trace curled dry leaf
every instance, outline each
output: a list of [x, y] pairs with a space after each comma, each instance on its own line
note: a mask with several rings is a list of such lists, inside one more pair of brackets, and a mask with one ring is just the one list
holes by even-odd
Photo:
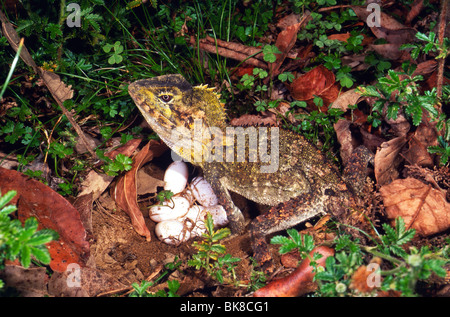
[[112, 196], [119, 207], [125, 211], [130, 217], [133, 227], [137, 233], [145, 237], [149, 241], [151, 240], [151, 236], [137, 202], [137, 195], [136, 174], [140, 167], [157, 156], [161, 155], [167, 148], [163, 143], [152, 140], [145, 145], [142, 149], [133, 159], [132, 169], [120, 178], [113, 190]]
[[89, 254], [89, 244], [86, 238], [86, 232], [81, 220], [79, 212], [63, 197], [44, 184], [16, 171], [0, 168], [0, 190], [3, 194], [11, 190], [16, 190], [17, 194], [12, 202], [17, 204], [19, 219], [23, 222], [30, 217], [35, 217], [39, 223], [39, 230], [45, 228], [51, 229], [57, 232], [60, 237], [58, 241], [52, 241], [47, 244], [51, 258], [50, 267], [55, 271], [61, 272], [65, 271], [69, 263], [77, 263], [83, 266]]
[[[316, 288], [316, 284], [313, 281], [314, 275], [312, 266], [310, 266], [310, 260], [305, 258], [301, 263], [291, 274], [283, 278], [275, 280], [254, 292], [254, 297], [296, 297], [301, 296], [312, 291]], [[320, 246], [313, 249], [310, 253], [311, 258], [316, 253], [322, 254], [322, 257], [316, 261], [319, 266], [325, 266], [325, 262], [328, 257], [334, 255], [334, 250], [325, 246]]]
[[388, 217], [391, 221], [400, 216], [404, 219], [406, 227], [416, 229], [417, 233], [422, 236], [426, 236], [442, 232], [450, 227], [450, 205], [446, 200], [445, 196], [440, 190], [432, 188], [430, 185], [425, 184], [414, 178], [408, 178], [404, 179], [398, 179], [387, 185], [381, 187], [380, 191]]
[[374, 162], [374, 171], [376, 180], [379, 185], [384, 185], [394, 180], [398, 177], [398, 173], [397, 169], [398, 165], [402, 159], [398, 154], [399, 154], [405, 144], [407, 140], [405, 136], [401, 136], [391, 140], [387, 142], [382, 143], [380, 147], [377, 151], [375, 155]]
[[351, 121], [342, 119], [341, 119], [333, 125], [336, 132], [337, 138], [340, 145], [340, 155], [344, 165], [346, 165], [353, 151], [356, 147], [352, 134], [350, 130]]
[[408, 143], [408, 149], [402, 154], [410, 165], [414, 165], [432, 167], [434, 164], [434, 156], [428, 152], [428, 146], [437, 146], [437, 131], [435, 127], [427, 124], [421, 123], [417, 129], [409, 140]]

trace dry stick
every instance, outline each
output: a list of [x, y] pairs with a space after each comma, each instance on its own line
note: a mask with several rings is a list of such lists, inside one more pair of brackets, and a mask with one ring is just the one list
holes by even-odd
[[206, 41], [207, 41], [214, 45], [218, 44], [217, 45], [224, 48], [246, 54], [249, 56], [253, 55], [253, 58], [255, 58], [261, 61], [261, 62], [265, 62], [263, 58], [262, 48], [255, 47], [251, 46], [247, 46], [239, 43], [231, 42], [224, 41], [219, 39], [215, 39], [210, 36], [206, 36], [204, 40], [201, 42]]
[[[48, 84], [53, 80], [56, 80], [55, 76], [62, 84], [57, 88], [66, 88], [64, 84], [60, 80], [59, 76], [55, 74], [47, 72], [38, 67], [27, 50], [26, 46], [23, 46], [20, 56], [23, 61], [29, 66], [33, 68], [34, 72], [38, 74], [43, 80], [52, 95], [52, 96], [79, 136], [81, 141], [92, 156], [96, 158], [97, 156], [90, 146], [86, 137], [81, 129], [67, 109], [63, 105], [63, 100], [57, 95], [58, 91], [55, 91], [53, 87]], [[2, 33], [7, 39], [13, 49], [17, 52], [20, 39], [16, 31], [0, 9], [0, 20], [2, 24]]]
[[[439, 40], [439, 44], [442, 49], [443, 46], [447, 18], [448, 12], [448, 6], [449, 0], [441, 0], [441, 7], [438, 38]], [[442, 90], [444, 74], [444, 67], [446, 58], [444, 57], [439, 59], [437, 79], [437, 95], [439, 99], [442, 95]], [[442, 113], [442, 109], [440, 109], [440, 113]], [[442, 50], [438, 53], [442, 53], [443, 48]]]
[[353, 7], [350, 5], [336, 5], [334, 6], [326, 7], [318, 9], [318, 12], [323, 12], [332, 10], [336, 9], [340, 9], [344, 8]]
[[[223, 47], [217, 46], [213, 44], [208, 43], [208, 41], [199, 41], [199, 48], [213, 54], [218, 54], [225, 57], [234, 59], [242, 62], [245, 61], [245, 63], [261, 68], [265, 69], [269, 68], [267, 64], [254, 57], [250, 57], [246, 54], [239, 52]], [[196, 45], [196, 41], [194, 37], [190, 37], [190, 44], [195, 47]]]

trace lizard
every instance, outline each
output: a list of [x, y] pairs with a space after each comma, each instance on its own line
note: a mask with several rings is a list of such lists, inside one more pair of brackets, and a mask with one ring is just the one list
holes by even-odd
[[[145, 120], [167, 146], [182, 159], [202, 168], [205, 179], [210, 183], [228, 217], [230, 229], [233, 234], [242, 234], [246, 228], [246, 221], [241, 211], [236, 207], [231, 198], [230, 191], [237, 193], [254, 202], [271, 206], [269, 211], [254, 218], [248, 226], [254, 258], [264, 271], [269, 272], [274, 268], [266, 239], [267, 235], [287, 229], [316, 216], [329, 213], [338, 217], [348, 216], [347, 212], [358, 205], [358, 190], [344, 180], [337, 167], [330, 163], [322, 152], [304, 137], [292, 131], [275, 127], [230, 127], [227, 122], [225, 105], [220, 101], [220, 95], [205, 85], [193, 86], [180, 74], [171, 74], [135, 81], [129, 85], [128, 91]], [[366, 166], [372, 154], [364, 146], [355, 149], [355, 166]], [[361, 174], [360, 178], [365, 178], [364, 169], [352, 169], [352, 175]], [[237, 151], [239, 144], [243, 145], [245, 153]]]

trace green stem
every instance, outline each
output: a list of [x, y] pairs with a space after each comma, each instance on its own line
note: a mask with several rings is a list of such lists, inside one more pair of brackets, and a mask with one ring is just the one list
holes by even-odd
[[376, 256], [384, 259], [396, 264], [400, 265], [404, 265], [405, 263], [402, 261], [396, 258], [389, 255], [383, 253], [373, 249], [376, 249], [376, 247], [372, 247], [362, 246], [361, 247], [363, 250]]

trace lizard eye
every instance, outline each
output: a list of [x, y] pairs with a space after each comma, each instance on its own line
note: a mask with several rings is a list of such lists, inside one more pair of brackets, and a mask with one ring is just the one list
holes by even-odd
[[172, 95], [164, 94], [165, 95], [160, 95], [159, 97], [163, 102], [167, 103], [171, 101], [173, 97]]

